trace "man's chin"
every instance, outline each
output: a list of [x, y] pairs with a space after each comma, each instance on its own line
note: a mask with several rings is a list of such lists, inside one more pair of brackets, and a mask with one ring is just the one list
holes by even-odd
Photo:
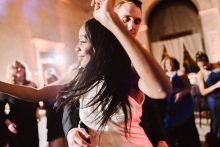
[[130, 34], [134, 37], [136, 37], [137, 33], [132, 33]]

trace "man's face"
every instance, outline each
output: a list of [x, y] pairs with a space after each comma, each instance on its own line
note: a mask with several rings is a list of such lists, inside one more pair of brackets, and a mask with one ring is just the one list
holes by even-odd
[[209, 62], [203, 61], [197, 61], [197, 64], [200, 69], [208, 69], [209, 65]]
[[127, 28], [130, 33], [135, 37], [139, 29], [141, 21], [141, 15], [142, 17], [141, 11], [142, 10], [133, 4], [133, 3], [128, 2], [123, 4], [122, 4], [116, 13], [117, 13], [120, 18], [124, 24]]

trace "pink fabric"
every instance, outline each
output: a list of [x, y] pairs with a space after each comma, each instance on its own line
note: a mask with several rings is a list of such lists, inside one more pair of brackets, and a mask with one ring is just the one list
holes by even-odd
[[[141, 94], [136, 95], [138, 97], [142, 100], [140, 104], [134, 99], [133, 98], [129, 96], [129, 101], [131, 105], [132, 121], [130, 117], [129, 120], [128, 126], [129, 128], [131, 123], [130, 134], [129, 132], [127, 138], [125, 137], [124, 126], [125, 128], [124, 119], [124, 114], [122, 110], [121, 110], [115, 114], [107, 124], [105, 128], [102, 129], [102, 131], [98, 130], [99, 124], [98, 122], [93, 119], [97, 116], [101, 116], [102, 114], [102, 110], [100, 109], [91, 114], [93, 107], [84, 107], [93, 96], [95, 95], [96, 89], [93, 89], [91, 93], [90, 91], [85, 97], [80, 100], [80, 115], [81, 121], [89, 127], [89, 129], [91, 137], [91, 142], [93, 147], [153, 147], [150, 141], [146, 135], [143, 129], [139, 124], [141, 120], [139, 119], [142, 115], [142, 105], [144, 100], [143, 93]], [[135, 94], [134, 95], [131, 96], [135, 96]]]

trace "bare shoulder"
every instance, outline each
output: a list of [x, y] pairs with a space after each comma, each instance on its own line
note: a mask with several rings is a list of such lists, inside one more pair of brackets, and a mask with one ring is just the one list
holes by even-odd
[[197, 74], [197, 78], [199, 79], [203, 79], [204, 75], [204, 73], [200, 70]]

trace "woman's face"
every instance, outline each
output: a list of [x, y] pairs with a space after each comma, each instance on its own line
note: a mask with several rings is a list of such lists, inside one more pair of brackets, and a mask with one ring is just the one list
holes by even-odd
[[165, 62], [165, 70], [169, 72], [174, 71], [174, 66], [172, 61], [170, 60], [172, 59], [166, 59]]
[[208, 69], [208, 67], [209, 63], [205, 61], [197, 61], [197, 64], [200, 69]]
[[14, 74], [15, 78], [19, 78], [24, 77], [25, 73], [25, 69], [18, 64], [15, 64], [14, 68], [13, 66]]
[[14, 82], [14, 84], [18, 84], [23, 82], [25, 79], [25, 72], [26, 72], [24, 67], [19, 64], [20, 63], [16, 63], [11, 67], [12, 77], [12, 82]]
[[77, 53], [78, 63], [79, 61], [80, 67], [85, 67], [91, 59], [91, 58], [94, 53], [92, 49], [92, 44], [89, 39], [85, 29], [85, 26], [82, 26], [79, 32], [79, 41], [75, 49], [75, 50]]

